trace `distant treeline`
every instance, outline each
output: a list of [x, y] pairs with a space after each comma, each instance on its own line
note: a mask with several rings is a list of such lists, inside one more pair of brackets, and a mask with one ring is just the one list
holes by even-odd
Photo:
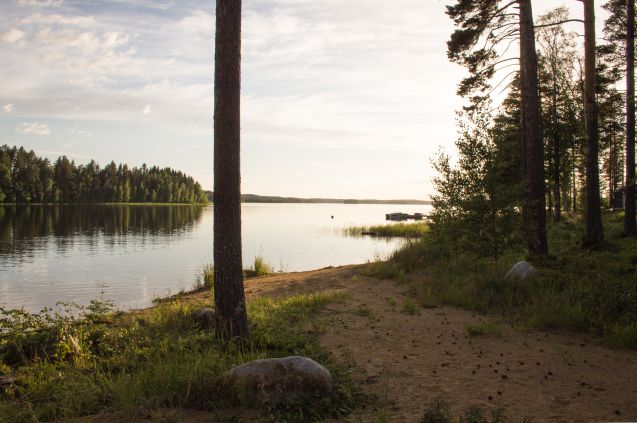
[[0, 203], [76, 203], [127, 202], [196, 203], [207, 203], [207, 198], [199, 183], [189, 176], [169, 168], [148, 167], [144, 164], [141, 168], [130, 168], [125, 164], [116, 165], [114, 161], [102, 168], [93, 159], [87, 165], [77, 165], [65, 156], [61, 156], [52, 164], [48, 159], [39, 157], [32, 151], [5, 145], [0, 148]]
[[[427, 205], [432, 203], [428, 201], [408, 199], [388, 200], [366, 199], [339, 199], [317, 198], [303, 198], [291, 197], [269, 196], [264, 196], [252, 194], [242, 194], [242, 202], [247, 203], [323, 203], [346, 204], [399, 204], [404, 205], [408, 204], [419, 205]], [[209, 191], [206, 191], [209, 201], [213, 201], [213, 193]]]

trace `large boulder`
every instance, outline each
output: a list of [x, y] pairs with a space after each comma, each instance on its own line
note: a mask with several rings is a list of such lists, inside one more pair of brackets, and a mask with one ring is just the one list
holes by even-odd
[[309, 358], [297, 356], [292, 357], [256, 360], [234, 367], [223, 374], [220, 379], [220, 385], [231, 392], [240, 403], [246, 406], [255, 408], [268, 407], [308, 400], [317, 400], [329, 395], [332, 390], [332, 381], [330, 373], [327, 369]]
[[537, 270], [527, 261], [520, 261], [513, 266], [507, 273], [504, 278], [505, 281], [521, 281], [526, 280], [533, 277], [537, 274]]

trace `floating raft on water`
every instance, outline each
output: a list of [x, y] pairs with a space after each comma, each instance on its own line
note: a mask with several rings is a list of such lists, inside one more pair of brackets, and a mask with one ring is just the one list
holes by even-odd
[[394, 213], [386, 214], [386, 220], [393, 221], [417, 220], [423, 220], [424, 216], [424, 214], [420, 213], [416, 213], [411, 215], [409, 214], [403, 213], [397, 212], [399, 213]]

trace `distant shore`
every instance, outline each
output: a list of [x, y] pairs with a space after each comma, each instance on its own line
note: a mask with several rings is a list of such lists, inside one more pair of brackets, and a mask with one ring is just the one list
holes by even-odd
[[[272, 196], [267, 196], [252, 194], [242, 194], [242, 203], [299, 203], [322, 204], [384, 204], [407, 205], [432, 205], [431, 201], [412, 199], [392, 199], [388, 200], [378, 199], [346, 199], [324, 198], [306, 198], [294, 197]], [[209, 191], [204, 191], [212, 203], [213, 197], [213, 193]]]

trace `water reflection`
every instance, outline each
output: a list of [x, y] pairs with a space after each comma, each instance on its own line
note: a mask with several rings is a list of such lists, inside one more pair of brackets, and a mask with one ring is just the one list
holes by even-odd
[[4, 257], [29, 259], [34, 251], [55, 247], [62, 254], [74, 248], [78, 240], [90, 251], [94, 251], [98, 245], [108, 248], [118, 248], [124, 244], [134, 242], [143, 245], [161, 242], [164, 236], [178, 237], [189, 231], [202, 218], [203, 206], [144, 206], [110, 205], [108, 206], [0, 206], [0, 258]]

